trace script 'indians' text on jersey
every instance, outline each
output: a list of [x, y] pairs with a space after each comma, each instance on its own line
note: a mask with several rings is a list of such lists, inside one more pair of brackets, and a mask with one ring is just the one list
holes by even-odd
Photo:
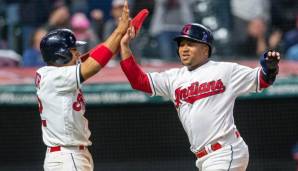
[[188, 136], [191, 145], [191, 149], [194, 153], [209, 143], [210, 144], [227, 135], [236, 129], [234, 122], [233, 114], [234, 100], [240, 95], [245, 93], [261, 91], [259, 84], [259, 74], [260, 68], [256, 68], [254, 69], [234, 63], [209, 61], [205, 64], [192, 71], [189, 71], [186, 66], [181, 68], [171, 69], [164, 72], [160, 72], [148, 73], [151, 88], [154, 96], [164, 96], [169, 98], [175, 105], [178, 112], [179, 118]]

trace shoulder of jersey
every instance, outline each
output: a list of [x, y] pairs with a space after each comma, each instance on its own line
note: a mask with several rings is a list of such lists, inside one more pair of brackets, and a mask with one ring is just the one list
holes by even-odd
[[43, 66], [45, 67], [38, 68], [36, 71], [36, 72], [40, 73], [44, 72], [47, 66]]
[[222, 64], [226, 65], [235, 64], [235, 62], [229, 61], [210, 61], [211, 63], [216, 65], [217, 64]]
[[50, 66], [44, 66], [40, 68], [36, 71], [39, 72], [44, 72], [52, 69], [56, 67]]
[[226, 66], [227, 67], [232, 66], [238, 64], [234, 62], [219, 61], [209, 61], [213, 64], [211, 65], [218, 66]]
[[165, 71], [165, 73], [169, 74], [170, 75], [174, 75], [180, 72], [185, 72], [183, 71], [188, 69], [184, 66], [185, 67], [177, 68], [172, 68]]
[[179, 68], [172, 68], [167, 70], [166, 72], [178, 72], [180, 70], [184, 69], [186, 67], [183, 67]]

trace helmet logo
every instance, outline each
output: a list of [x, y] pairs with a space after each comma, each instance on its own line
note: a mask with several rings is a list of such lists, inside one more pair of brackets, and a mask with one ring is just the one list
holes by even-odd
[[75, 42], [75, 40], [73, 36], [70, 36], [70, 41], [73, 45]]
[[183, 28], [182, 33], [182, 34], [189, 35], [190, 29], [191, 29], [191, 25], [187, 25]]
[[203, 32], [203, 35], [202, 40], [207, 42], [208, 38], [208, 34], [205, 32]]

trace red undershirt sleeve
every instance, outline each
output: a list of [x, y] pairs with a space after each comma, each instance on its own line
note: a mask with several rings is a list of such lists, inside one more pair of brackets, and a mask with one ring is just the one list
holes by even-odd
[[122, 69], [129, 81], [133, 89], [139, 90], [147, 93], [152, 94], [152, 90], [151, 89], [149, 80], [148, 76], [140, 67], [135, 61], [133, 56], [130, 56], [130, 57], [124, 60], [122, 60], [120, 64]]

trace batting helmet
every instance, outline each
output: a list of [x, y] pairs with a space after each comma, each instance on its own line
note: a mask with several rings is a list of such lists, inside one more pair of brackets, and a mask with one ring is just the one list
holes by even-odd
[[203, 43], [209, 46], [209, 58], [213, 50], [212, 49], [213, 36], [212, 32], [209, 29], [204, 26], [200, 24], [194, 23], [189, 23], [191, 24], [186, 24], [182, 29], [181, 34], [174, 38], [174, 41], [176, 41], [178, 45], [178, 46], [182, 39], [188, 39], [196, 42]]
[[86, 42], [80, 41], [76, 41], [76, 39], [72, 31], [68, 29], [57, 29], [52, 31], [42, 38], [41, 42], [40, 43], [40, 49], [44, 60], [47, 64], [54, 65], [60, 65], [67, 64], [72, 58], [72, 53], [70, 52], [70, 48], [75, 48], [82, 45], [86, 44]]

